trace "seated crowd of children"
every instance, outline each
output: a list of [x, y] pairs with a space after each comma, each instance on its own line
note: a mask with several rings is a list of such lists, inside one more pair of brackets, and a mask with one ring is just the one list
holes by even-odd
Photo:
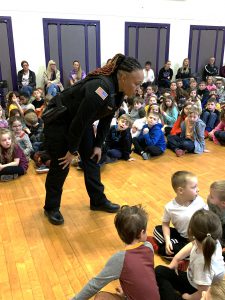
[[11, 180], [26, 173], [30, 159], [34, 159], [37, 167], [37, 173], [43, 173], [48, 171], [50, 159], [44, 148], [43, 122], [41, 116], [44, 108], [46, 104], [42, 96], [42, 89], [35, 89], [33, 92], [33, 100], [25, 93], [19, 94], [15, 92], [9, 92], [7, 96], [7, 102], [5, 110], [0, 105], [0, 181], [6, 181]]
[[[126, 246], [124, 250], [117, 253], [110, 258], [103, 270], [84, 287], [73, 299], [89, 299], [95, 295], [95, 299], [151, 299], [160, 300], [185, 299], [200, 299], [206, 292], [208, 298], [203, 299], [225, 299], [224, 268], [225, 246], [225, 181], [221, 180], [212, 183], [206, 204], [198, 194], [198, 181], [196, 175], [187, 171], [179, 171], [172, 175], [171, 181], [176, 197], [165, 206], [161, 225], [156, 226], [152, 236], [147, 236], [147, 214], [141, 206], [123, 206], [115, 216], [115, 226], [119, 236]], [[134, 99], [124, 99], [123, 105], [118, 112], [103, 146], [103, 152], [100, 164], [108, 163], [120, 159], [132, 161], [131, 153], [132, 149], [146, 161], [153, 156], [161, 156], [168, 147], [179, 157], [187, 153], [200, 153], [207, 152], [204, 139], [209, 138], [216, 144], [225, 146], [225, 113], [224, 88], [220, 79], [216, 79], [216, 86], [212, 81], [200, 82], [197, 89], [197, 82], [193, 78], [184, 90], [182, 86], [182, 80], [173, 81], [169, 90], [158, 91], [157, 86], [147, 86], [146, 91], [141, 88]], [[43, 98], [41, 89], [35, 89], [31, 99], [25, 94], [18, 95], [14, 92], [10, 92], [7, 96], [7, 103], [5, 111], [0, 105], [0, 176], [1, 182], [11, 180], [26, 173], [30, 158], [35, 161], [38, 173], [46, 172], [50, 163], [50, 158], [45, 150], [43, 130], [43, 123], [41, 116], [46, 103]], [[104, 292], [97, 293], [107, 284], [114, 279], [119, 279], [121, 285], [115, 294]], [[171, 263], [167, 266], [157, 266], [154, 270], [154, 252]]]
[[[202, 299], [219, 300], [225, 299], [224, 260], [224, 253], [225, 221], [225, 181], [223, 180], [213, 182], [210, 187], [210, 192], [206, 204], [198, 194], [198, 180], [195, 174], [187, 171], [178, 171], [172, 175], [171, 183], [176, 195], [173, 200], [166, 204], [161, 225], [156, 226], [154, 230], [154, 237], [147, 235], [147, 229], [148, 217], [146, 212], [140, 205], [130, 206], [124, 205], [115, 216], [114, 223], [119, 236], [125, 245], [124, 249], [113, 255], [108, 261], [102, 271], [88, 282], [84, 287], [72, 300], [90, 299], [92, 297], [99, 300], [139, 299], [170, 300], [193, 299], [198, 300]], [[106, 284], [119, 278], [120, 285], [114, 294], [101, 290]], [[159, 265], [154, 269], [154, 252], [171, 262], [166, 266]], [[171, 222], [174, 227], [169, 227]]]
[[104, 154], [101, 163], [108, 162], [113, 162], [120, 158], [129, 161], [133, 160], [130, 156], [132, 150], [141, 156], [144, 160], [148, 160], [153, 156], [158, 156], [164, 153], [167, 148], [172, 150], [179, 157], [187, 153], [199, 153], [208, 152], [205, 146], [205, 139], [208, 138], [218, 144], [225, 145], [225, 90], [221, 79], [216, 79], [216, 85], [214, 85], [212, 77], [207, 79], [207, 83], [202, 81], [197, 85], [196, 79], [191, 79], [189, 84], [185, 90], [182, 87], [182, 80], [179, 79], [175, 82], [171, 82], [170, 89], [162, 90], [160, 94], [157, 87], [150, 85], [137, 91], [137, 95], [131, 99], [124, 98], [123, 105], [112, 123], [112, 127], [105, 142], [103, 149]]
[[[103, 153], [100, 165], [122, 159], [129, 161], [135, 160], [130, 157], [132, 150], [139, 155], [145, 160], [149, 159], [153, 156], [159, 156], [163, 154], [167, 148], [175, 152], [178, 157], [182, 156], [186, 153], [199, 153], [208, 152], [205, 146], [205, 139], [208, 138], [218, 145], [225, 145], [225, 92], [223, 82], [220, 78], [215, 79], [209, 75], [207, 82], [201, 81], [198, 85], [194, 78], [190, 79], [183, 89], [183, 81], [179, 79], [170, 83], [170, 89], [160, 89], [155, 85], [147, 85], [146, 90], [142, 87], [137, 91], [137, 95], [131, 99], [124, 97], [123, 104], [112, 122], [112, 125], [103, 147]], [[8, 128], [14, 132], [12, 145], [14, 145], [14, 136], [15, 142], [23, 151], [28, 161], [31, 158], [35, 160], [38, 173], [43, 173], [48, 171], [50, 159], [44, 148], [43, 124], [41, 117], [44, 108], [48, 99], [44, 100], [42, 95], [43, 91], [40, 89], [34, 89], [31, 99], [27, 94], [23, 93], [19, 95], [15, 92], [9, 92], [7, 96], [7, 102], [5, 111], [0, 106], [0, 128]], [[4, 166], [0, 173], [2, 181], [13, 179], [19, 173], [8, 174], [6, 168], [5, 164], [11, 163], [5, 153], [5, 159], [1, 158], [0, 163]], [[0, 146], [4, 153], [5, 151], [3, 144], [1, 141], [3, 131], [1, 131], [0, 138]], [[97, 126], [97, 123], [92, 126]], [[3, 116], [6, 115], [7, 119]]]

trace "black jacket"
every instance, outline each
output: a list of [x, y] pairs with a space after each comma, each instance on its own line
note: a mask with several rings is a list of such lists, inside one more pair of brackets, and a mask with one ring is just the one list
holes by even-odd
[[[68, 131], [69, 151], [73, 153], [78, 150], [83, 135], [87, 126], [92, 126], [94, 121], [99, 120], [99, 123], [97, 129], [97, 133], [94, 146], [101, 147], [106, 137], [110, 127], [111, 122], [115, 112], [122, 104], [124, 95], [118, 89], [118, 85], [116, 76], [96, 76], [98, 77], [86, 78], [82, 80], [73, 86], [65, 90], [56, 97], [60, 97], [63, 105], [66, 106], [67, 110], [63, 115], [64, 121], [66, 117], [66, 122], [68, 126]], [[54, 105], [55, 96], [50, 102], [49, 106]]]
[[219, 74], [219, 71], [217, 66], [213, 65], [213, 66], [209, 64], [205, 65], [203, 72], [203, 80], [206, 80], [206, 77], [209, 76], [215, 76]]
[[112, 125], [110, 129], [106, 139], [105, 144], [106, 150], [115, 149], [120, 150], [122, 153], [122, 158], [126, 160], [128, 160], [130, 157], [132, 143], [132, 139], [130, 131], [130, 127], [125, 130], [121, 131], [117, 130], [118, 126], [119, 125]]
[[173, 76], [173, 71], [170, 67], [167, 71], [164, 67], [162, 68], [161, 68], [159, 72], [158, 79], [159, 82], [163, 80], [168, 79], [168, 76], [170, 81], [171, 81]]
[[[29, 71], [29, 86], [33, 87], [34, 89], [36, 86], [36, 76], [34, 72], [30, 70]], [[17, 81], [18, 87], [20, 90], [23, 86], [22, 85], [22, 78], [24, 71], [23, 69], [18, 72]]]
[[187, 73], [183, 72], [182, 73], [182, 68], [183, 67], [179, 68], [176, 75], [176, 79], [186, 79], [191, 77], [191, 70], [192, 69], [188, 68], [188, 72]]

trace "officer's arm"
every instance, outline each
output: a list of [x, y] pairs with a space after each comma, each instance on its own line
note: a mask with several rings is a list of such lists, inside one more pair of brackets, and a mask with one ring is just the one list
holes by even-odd
[[69, 150], [71, 154], [78, 150], [82, 137], [87, 126], [91, 125], [94, 120], [96, 115], [102, 109], [108, 99], [108, 95], [104, 100], [104, 93], [99, 95], [96, 91], [100, 86], [109, 96], [109, 90], [105, 83], [101, 80], [98, 79], [94, 80], [94, 79], [87, 82], [85, 86], [85, 95], [83, 100], [81, 100], [81, 103], [77, 112], [73, 119], [69, 129]]

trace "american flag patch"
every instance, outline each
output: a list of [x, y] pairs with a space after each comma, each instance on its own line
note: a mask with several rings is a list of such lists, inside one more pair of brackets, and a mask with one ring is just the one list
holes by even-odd
[[100, 87], [99, 86], [95, 92], [99, 95], [102, 100], [106, 100], [105, 99], [108, 95], [105, 90]]

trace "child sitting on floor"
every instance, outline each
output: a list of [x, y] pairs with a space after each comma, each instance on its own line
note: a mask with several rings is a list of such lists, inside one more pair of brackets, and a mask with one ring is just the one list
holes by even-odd
[[166, 96], [163, 100], [163, 102], [160, 107], [161, 113], [163, 117], [164, 127], [164, 129], [163, 127], [166, 136], [169, 134], [172, 128], [178, 117], [178, 111], [174, 98], [171, 96]]
[[[213, 212], [202, 209], [194, 213], [190, 221], [188, 229], [188, 236], [191, 242], [184, 247], [180, 252], [176, 254], [169, 266], [157, 266], [155, 270], [160, 293], [160, 299], [163, 300], [188, 299], [199, 300], [201, 299], [202, 291], [207, 291], [211, 284], [223, 280], [224, 272], [224, 265], [221, 246], [219, 240], [221, 237], [222, 230], [219, 218]], [[187, 272], [178, 271], [178, 267], [179, 261], [187, 257], [190, 256], [190, 261]]]
[[0, 131], [0, 180], [3, 181], [7, 181], [12, 180], [20, 176], [25, 174], [28, 168], [28, 162], [22, 150], [15, 142], [14, 137], [12, 133], [9, 129], [1, 128]]
[[210, 210], [217, 214], [221, 221], [222, 229], [223, 232], [222, 233], [221, 243], [223, 248], [223, 254], [225, 257], [225, 180], [220, 180], [213, 182], [210, 186], [210, 192], [207, 199], [208, 205]]
[[225, 144], [225, 106], [224, 109], [222, 109], [220, 116], [220, 121], [218, 125], [209, 133], [209, 138], [213, 139], [213, 140], [215, 144], [219, 144], [224, 146]]
[[12, 117], [11, 119], [10, 117], [9, 123], [10, 127], [13, 132], [17, 143], [23, 151], [28, 161], [29, 161], [31, 154], [33, 151], [32, 145], [29, 138], [28, 134], [25, 133], [22, 128], [22, 119], [19, 117]]
[[142, 118], [145, 113], [145, 111], [143, 107], [143, 99], [139, 97], [135, 97], [133, 100], [133, 105], [131, 110], [129, 114], [130, 117], [133, 122], [137, 119], [138, 119]]
[[5, 112], [0, 104], [0, 128], [8, 128], [8, 123], [6, 119], [5, 118]]
[[181, 111], [181, 112], [173, 126], [172, 130], [170, 131], [170, 135], [180, 135], [181, 133], [181, 124], [186, 118], [188, 114], [189, 110], [192, 106], [192, 104], [188, 102], [187, 101], [184, 105], [182, 110]]
[[143, 127], [139, 136], [132, 139], [135, 150], [134, 151], [140, 155], [141, 155], [144, 160], [148, 159], [152, 156], [158, 156], [164, 153], [164, 152], [166, 148], [166, 144], [164, 135], [161, 129], [162, 129], [162, 124], [158, 123], [159, 119], [159, 115], [150, 112], [147, 118], [147, 124], [143, 126]]
[[[153, 233], [158, 247], [154, 248], [155, 250], [158, 248], [158, 254], [166, 258], [171, 258], [183, 248], [188, 242], [188, 233], [187, 231], [190, 219], [194, 212], [198, 210], [203, 208], [208, 209], [208, 206], [204, 202], [202, 198], [198, 194], [199, 191], [198, 186], [198, 180], [195, 174], [187, 171], [177, 171], [172, 175], [171, 182], [173, 189], [177, 196], [171, 201], [167, 203], [164, 209], [164, 214], [162, 220], [162, 225], [156, 226]], [[170, 223], [172, 223], [173, 227], [170, 227]]]
[[24, 117], [26, 124], [30, 130], [30, 132], [29, 137], [32, 144], [32, 146], [35, 152], [42, 150], [43, 150], [42, 146], [43, 146], [44, 139], [43, 128], [43, 121], [39, 118], [37, 116], [35, 112], [31, 110], [26, 113]]
[[106, 138], [103, 148], [102, 159], [101, 157], [100, 165], [104, 163], [108, 163], [116, 161], [118, 159], [123, 159], [127, 161], [131, 161], [135, 159], [130, 157], [132, 141], [130, 130], [130, 129], [132, 122], [129, 116], [130, 115], [122, 114], [118, 119], [118, 124], [110, 127], [110, 130]]
[[[118, 252], [111, 257], [101, 272], [95, 277], [89, 281], [86, 285], [72, 300], [80, 300], [89, 299], [97, 293], [94, 299], [113, 299], [133, 299], [150, 300], [148, 299], [160, 300], [158, 289], [156, 282], [154, 270], [154, 252], [151, 244], [146, 241], [147, 236], [146, 232], [147, 226], [147, 214], [141, 206], [127, 206], [122, 206], [116, 215], [114, 223], [119, 236], [126, 246], [124, 250]], [[119, 278], [123, 293], [124, 294], [114, 294], [106, 292], [102, 292], [98, 293], [102, 288], [110, 282]]]
[[205, 133], [205, 138], [207, 138], [209, 134], [216, 126], [219, 122], [220, 113], [216, 108], [216, 104], [217, 102], [215, 98], [209, 98], [207, 102], [206, 109], [204, 109], [201, 115], [201, 117], [202, 121], [206, 124]]
[[167, 147], [176, 153], [177, 156], [179, 157], [183, 155], [187, 152], [191, 153], [195, 153], [199, 154], [203, 152], [207, 152], [209, 151], [205, 149], [205, 142], [204, 138], [205, 124], [200, 118], [200, 116], [199, 111], [197, 107], [194, 106], [189, 109], [187, 118], [185, 120], [181, 125], [181, 134], [180, 136], [176, 135], [169, 135], [167, 141]]
[[39, 90], [37, 89], [36, 88], [33, 92], [34, 101], [33, 99], [32, 103], [33, 107], [34, 105], [35, 111], [38, 117], [41, 117], [42, 114], [44, 109], [45, 103], [44, 99], [43, 99]]

